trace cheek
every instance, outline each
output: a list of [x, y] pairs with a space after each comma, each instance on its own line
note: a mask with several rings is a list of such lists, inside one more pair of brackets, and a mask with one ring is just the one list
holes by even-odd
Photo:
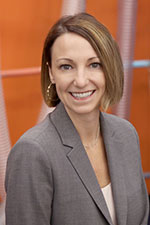
[[66, 76], [61, 74], [59, 76], [55, 76], [55, 79], [56, 89], [58, 89], [58, 91], [67, 91], [72, 84], [72, 80], [71, 75], [69, 78], [66, 74]]
[[66, 91], [67, 89], [67, 85], [65, 81], [64, 83], [64, 81], [59, 79], [59, 81], [56, 80], [55, 85], [56, 83], [56, 87], [57, 93], [62, 93]]
[[105, 90], [106, 83], [105, 79], [104, 74], [101, 74], [99, 78], [99, 87]]

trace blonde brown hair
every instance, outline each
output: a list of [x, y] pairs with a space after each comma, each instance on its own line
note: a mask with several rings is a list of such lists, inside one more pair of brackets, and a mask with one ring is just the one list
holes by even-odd
[[101, 62], [106, 81], [106, 85], [104, 94], [101, 100], [101, 107], [105, 110], [110, 106], [117, 103], [121, 99], [123, 92], [123, 83], [124, 79], [123, 72], [123, 67], [121, 58], [118, 46], [116, 42], [113, 38], [108, 30], [104, 25], [99, 22], [92, 16], [86, 13], [81, 13], [71, 16], [67, 16], [63, 17], [56, 22], [49, 32], [45, 41], [42, 58], [41, 75], [41, 79], [42, 93], [45, 101], [48, 106], [56, 106], [60, 101], [58, 97], [55, 85], [51, 86], [49, 96], [47, 96], [47, 89], [49, 85], [51, 85], [51, 81], [49, 75], [49, 67], [51, 67], [51, 49], [56, 39], [61, 35], [68, 32], [72, 32], [77, 34], [85, 38], [91, 45], [95, 51]]

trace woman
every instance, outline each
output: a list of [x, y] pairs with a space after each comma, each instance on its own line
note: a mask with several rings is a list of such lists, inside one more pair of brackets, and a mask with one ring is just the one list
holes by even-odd
[[6, 212], [6, 225], [101, 225], [112, 224], [123, 225], [146, 225], [148, 218], [148, 200], [141, 165], [138, 136], [133, 126], [128, 122], [124, 120], [100, 111], [106, 109], [120, 100], [123, 90], [123, 70], [122, 63], [117, 45], [107, 29], [93, 17], [85, 13], [81, 13], [74, 16], [68, 16], [60, 19], [51, 29], [46, 39], [43, 51], [42, 64], [42, 74], [41, 79], [43, 96], [48, 106], [56, 106], [56, 109], [46, 117], [44, 121], [28, 131], [22, 136], [13, 148], [9, 156], [6, 175], [6, 189], [7, 193]]

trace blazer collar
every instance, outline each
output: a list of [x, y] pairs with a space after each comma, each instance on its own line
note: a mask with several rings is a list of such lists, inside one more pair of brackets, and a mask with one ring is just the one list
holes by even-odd
[[[66, 155], [68, 159], [71, 163], [79, 177], [80, 177], [81, 181], [106, 219], [112, 225], [112, 223], [105, 201], [98, 182], [95, 174], [88, 157], [85, 150], [83, 146], [79, 135], [67, 113], [62, 103], [60, 103], [55, 110], [51, 115], [51, 119], [53, 124], [57, 130], [59, 134], [63, 144], [65, 146]], [[125, 188], [122, 168], [121, 161], [121, 153], [120, 149], [122, 148], [122, 144], [117, 136], [116, 136], [112, 126], [107, 122], [106, 114], [100, 113], [100, 118], [101, 130], [103, 135], [106, 151], [110, 173], [114, 198], [115, 205], [117, 214], [118, 224], [122, 225], [126, 225], [126, 214], [127, 208]]]
[[73, 147], [75, 147], [78, 143], [80, 139], [79, 135], [71, 120], [66, 111], [64, 107], [63, 103], [60, 102], [55, 109], [51, 114], [51, 119], [59, 134], [62, 141], [63, 145]]

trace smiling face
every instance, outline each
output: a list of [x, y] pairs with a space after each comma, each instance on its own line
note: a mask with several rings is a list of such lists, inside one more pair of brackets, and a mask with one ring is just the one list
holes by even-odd
[[50, 78], [52, 82], [56, 84], [57, 93], [60, 99], [63, 103], [69, 115], [82, 114], [88, 114], [99, 110], [101, 99], [104, 93], [105, 89], [105, 79], [103, 71], [101, 65], [101, 63], [94, 50], [88, 41], [82, 37], [76, 34], [72, 33], [65, 33], [56, 39], [51, 50], [51, 59]]

